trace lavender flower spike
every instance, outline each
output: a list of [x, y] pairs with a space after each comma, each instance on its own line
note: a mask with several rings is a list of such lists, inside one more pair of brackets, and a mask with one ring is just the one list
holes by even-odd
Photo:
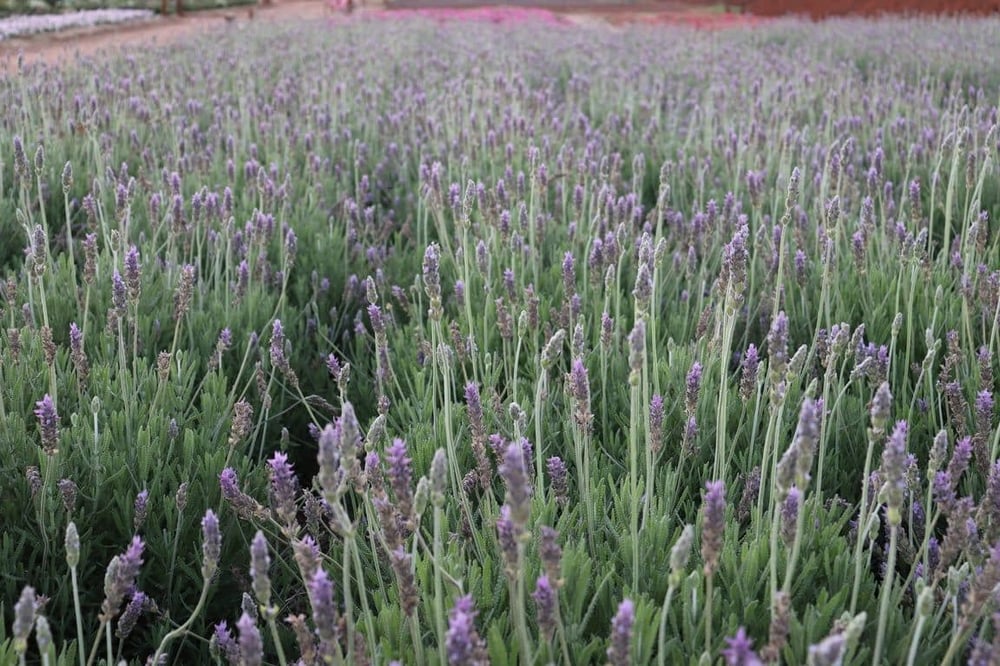
[[712, 575], [718, 566], [718, 560], [722, 548], [725, 523], [725, 489], [723, 481], [708, 481], [706, 485], [706, 491], [703, 503], [703, 519], [701, 552], [704, 563], [705, 575]]
[[60, 418], [56, 411], [55, 405], [50, 395], [46, 394], [42, 400], [36, 403], [35, 415], [38, 419], [41, 432], [41, 439], [43, 448], [48, 455], [55, 455], [58, 451], [58, 442], [59, 436], [58, 431], [60, 422]]
[[618, 610], [612, 621], [612, 632], [607, 655], [611, 666], [630, 666], [631, 662], [630, 652], [631, 654], [632, 631], [635, 618], [633, 601], [626, 599], [619, 604]]
[[557, 604], [556, 593], [549, 580], [548, 576], [543, 574], [537, 579], [535, 591], [531, 595], [536, 605], [539, 630], [546, 639], [551, 640], [556, 627], [556, 617], [555, 613]]
[[500, 473], [505, 482], [507, 489], [507, 502], [511, 509], [511, 518], [521, 529], [527, 524], [530, 512], [530, 503], [532, 494], [527, 471], [523, 443], [519, 441], [509, 443], [503, 453], [503, 460], [499, 468]]
[[268, 571], [270, 564], [270, 559], [267, 540], [262, 532], [258, 530], [251, 544], [251, 566], [250, 573], [254, 593], [260, 605], [266, 609], [270, 606], [271, 584]]
[[263, 659], [263, 642], [258, 628], [254, 619], [244, 612], [237, 623], [237, 627], [239, 634], [240, 662], [241, 666], [261, 666]]
[[449, 624], [445, 639], [447, 661], [450, 666], [484, 666], [489, 663], [489, 659], [484, 641], [480, 637], [475, 627], [475, 618], [477, 614], [473, 605], [472, 597], [468, 595], [458, 598], [449, 614]]
[[203, 559], [202, 572], [204, 580], [208, 581], [214, 574], [218, 566], [221, 553], [221, 535], [219, 529], [218, 519], [212, 510], [208, 509], [205, 514], [202, 521], [203, 543]]
[[19, 601], [15, 604], [14, 611], [15, 618], [12, 630], [15, 652], [22, 656], [27, 649], [27, 642], [34, 624], [37, 603], [34, 589], [27, 585], [22, 591]]
[[722, 655], [725, 660], [727, 666], [763, 666], [763, 663], [752, 648], [754, 642], [747, 635], [745, 629], [741, 626], [733, 637], [726, 637], [727, 648], [722, 650]]

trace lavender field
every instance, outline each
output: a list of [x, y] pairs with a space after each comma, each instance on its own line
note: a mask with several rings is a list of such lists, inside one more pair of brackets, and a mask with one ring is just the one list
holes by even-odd
[[1000, 20], [922, 19], [775, 23], [725, 32], [570, 25], [536, 20], [450, 21], [381, 18], [263, 26], [56, 68], [27, 64], [0, 86], [0, 664], [388, 664], [423, 665], [522, 664], [1000, 664], [1000, 434], [995, 403], [1000, 345]]

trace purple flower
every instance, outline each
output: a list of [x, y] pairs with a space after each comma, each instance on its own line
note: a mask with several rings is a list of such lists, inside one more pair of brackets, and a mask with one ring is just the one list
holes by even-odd
[[215, 625], [212, 637], [211, 642], [215, 644], [225, 657], [230, 664], [238, 664], [240, 659], [240, 651], [239, 647], [234, 640], [226, 622], [222, 621]]
[[23, 655], [27, 648], [27, 642], [34, 624], [37, 605], [34, 587], [25, 586], [22, 591], [20, 598], [14, 607], [14, 620], [12, 631], [15, 653]]
[[142, 591], [136, 591], [120, 617], [117, 630], [117, 636], [122, 639], [127, 638], [133, 630], [143, 609], [148, 604], [148, 598]]
[[994, 406], [994, 401], [991, 390], [983, 390], [978, 393], [976, 397], [975, 406], [977, 418], [977, 425], [980, 431], [988, 433], [991, 428], [992, 422], [992, 414]]
[[885, 445], [882, 461], [882, 470], [886, 484], [886, 501], [888, 512], [888, 518], [891, 525], [898, 526], [901, 520], [901, 509], [906, 488], [906, 451], [908, 428], [907, 421], [900, 420], [896, 424], [892, 433]]
[[503, 555], [507, 574], [512, 577], [517, 573], [518, 554], [517, 549], [517, 540], [521, 533], [519, 525], [512, 520], [510, 507], [506, 504], [500, 507], [499, 516], [496, 520], [497, 539]]
[[503, 453], [503, 459], [499, 467], [499, 471], [506, 485], [506, 499], [511, 511], [511, 517], [520, 529], [527, 524], [530, 512], [530, 503], [532, 491], [528, 477], [524, 448], [524, 440], [508, 443]]
[[485, 644], [478, 634], [475, 625], [476, 612], [470, 594], [457, 599], [454, 606], [449, 613], [448, 628], [445, 639], [446, 656], [449, 666], [484, 666], [489, 663]]
[[630, 658], [632, 637], [632, 630], [635, 618], [633, 602], [629, 599], [625, 599], [619, 604], [617, 612], [612, 621], [610, 645], [607, 651], [607, 655], [611, 666], [628, 666], [632, 663]]
[[141, 267], [139, 259], [139, 253], [135, 245], [131, 245], [128, 250], [125, 259], [125, 282], [127, 289], [129, 300], [134, 307], [138, 302], [141, 291]]
[[133, 588], [137, 576], [143, 562], [142, 558], [144, 543], [140, 537], [135, 536], [127, 550], [121, 555], [116, 555], [109, 564], [105, 577], [104, 589], [105, 593], [105, 599], [102, 605], [102, 614], [105, 618], [112, 619], [118, 612], [120, 604], [125, 595]]
[[203, 563], [202, 570], [203, 576], [206, 581], [211, 578], [217, 568], [221, 553], [221, 535], [219, 529], [218, 519], [212, 510], [207, 509], [202, 521], [203, 551]]
[[633, 377], [637, 377], [639, 372], [641, 372], [644, 361], [646, 332], [645, 323], [644, 319], [638, 319], [628, 337], [630, 354], [629, 357], [629, 366]]
[[973, 453], [973, 445], [971, 437], [964, 437], [955, 442], [955, 447], [947, 468], [953, 490], [967, 469]]
[[708, 481], [706, 485], [706, 492], [704, 496], [702, 509], [703, 517], [701, 554], [704, 561], [705, 575], [713, 575], [718, 565], [718, 559], [722, 548], [725, 523], [725, 487], [723, 481]]
[[745, 629], [741, 626], [733, 637], [727, 637], [725, 640], [728, 646], [721, 651], [726, 662], [727, 666], [761, 666], [764, 664], [752, 649], [753, 641], [747, 635]]
[[794, 540], [797, 529], [797, 521], [800, 509], [801, 499], [801, 493], [794, 485], [789, 491], [781, 507], [781, 536], [786, 545], [790, 547]]
[[250, 573], [254, 593], [259, 603], [265, 607], [269, 606], [271, 594], [271, 583], [269, 577], [270, 556], [269, 556], [267, 540], [262, 532], [258, 530], [251, 544], [251, 564]]
[[275, 318], [272, 327], [272, 334], [269, 349], [271, 364], [282, 372], [287, 373], [290, 366], [284, 352], [284, 348], [285, 338], [281, 321]]
[[281, 521], [283, 525], [292, 529], [296, 523], [296, 497], [298, 489], [298, 480], [291, 465], [287, 460], [287, 455], [282, 452], [275, 452], [273, 456], [268, 462], [270, 473], [271, 506]]
[[768, 352], [771, 358], [771, 363], [779, 377], [783, 375], [784, 369], [788, 360], [787, 350], [788, 340], [788, 318], [784, 311], [779, 311], [773, 320], [771, 328], [767, 338], [768, 348]]
[[567, 467], [560, 457], [552, 457], [547, 460], [546, 466], [549, 475], [552, 492], [558, 504], [565, 505], [568, 501]]
[[67, 514], [71, 514], [75, 508], [78, 492], [78, 488], [75, 482], [70, 479], [60, 479], [57, 485], [61, 496], [64, 508]]
[[58, 430], [60, 422], [60, 418], [56, 411], [54, 403], [50, 395], [46, 394], [42, 400], [36, 403], [36, 409], [34, 413], [38, 420], [41, 433], [41, 439], [43, 448], [48, 455], [53, 455], [57, 452], [59, 435]]
[[263, 659], [263, 642], [254, 618], [244, 612], [237, 623], [239, 636], [240, 665], [245, 666], [261, 666]]
[[701, 385], [703, 368], [699, 362], [695, 361], [692, 365], [686, 377], [686, 387], [685, 400], [686, 408], [689, 414], [693, 413], [697, 405]]
[[437, 244], [431, 244], [426, 248], [423, 261], [422, 272], [425, 291], [428, 297], [432, 302], [436, 301], [440, 303], [441, 296], [440, 277], [440, 263], [439, 250]]
[[759, 365], [759, 356], [757, 348], [754, 344], [750, 344], [747, 349], [744, 355], [741, 363], [742, 367], [742, 371], [740, 387], [740, 395], [744, 400], [748, 400], [755, 394], [757, 383], [757, 377]]
[[665, 407], [663, 397], [658, 394], [654, 394], [650, 400], [649, 415], [650, 424], [649, 445], [654, 454], [658, 453], [662, 447], [663, 439], [663, 429], [664, 413]]
[[412, 469], [412, 462], [407, 453], [407, 447], [404, 440], [396, 438], [387, 450], [386, 455], [389, 479], [396, 501], [399, 513], [406, 518], [410, 518], [413, 510]]
[[636, 303], [636, 307], [639, 312], [648, 312], [653, 290], [653, 280], [651, 271], [648, 263], [644, 262], [638, 266], [635, 284], [632, 293]]
[[337, 640], [337, 614], [333, 598], [333, 585], [324, 569], [319, 566], [306, 587], [312, 611], [313, 621], [321, 642], [321, 652], [325, 649], [332, 651]]
[[888, 423], [890, 415], [892, 396], [887, 382], [882, 382], [877, 390], [872, 402], [871, 413], [872, 426], [877, 430], [883, 430]]
[[148, 499], [149, 495], [148, 490], [142, 490], [136, 497], [134, 503], [134, 508], [133, 529], [137, 532], [142, 526], [146, 519], [148, 511]]
[[412, 617], [416, 611], [419, 603], [418, 591], [415, 583], [413, 569], [413, 557], [405, 549], [401, 544], [390, 553], [390, 561], [399, 586], [399, 602], [406, 617]]
[[535, 591], [531, 595], [537, 610], [537, 620], [540, 631], [546, 639], [551, 640], [556, 626], [556, 608], [557, 602], [556, 593], [549, 581], [548, 576], [543, 574], [537, 579]]
[[485, 429], [483, 419], [483, 412], [478, 385], [474, 382], [468, 382], [465, 388], [465, 396], [470, 423], [474, 437], [481, 438], [485, 436]]

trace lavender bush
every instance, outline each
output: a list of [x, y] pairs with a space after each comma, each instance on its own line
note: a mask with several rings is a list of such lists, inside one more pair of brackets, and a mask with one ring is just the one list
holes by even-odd
[[997, 21], [917, 20], [794, 22], [724, 33], [382, 20], [259, 29], [57, 70], [31, 66], [0, 82], [0, 133], [0, 264], [4, 277], [0, 335], [0, 507], [3, 611], [0, 662], [78, 663], [733, 664], [989, 663], [1000, 657], [1000, 432], [996, 424], [994, 363], [1000, 343]]

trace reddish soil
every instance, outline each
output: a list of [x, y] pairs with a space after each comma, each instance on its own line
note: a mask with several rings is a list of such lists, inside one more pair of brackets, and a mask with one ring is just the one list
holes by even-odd
[[1000, 14], [1000, 0], [747, 0], [746, 4], [747, 10], [758, 16], [775, 16], [787, 14], [804, 14], [816, 19], [847, 15], [874, 16], [897, 13], [906, 14], [955, 14], [996, 15]]
[[51, 33], [0, 41], [0, 75], [16, 71], [18, 55], [22, 53], [25, 63], [40, 62], [56, 65], [115, 51], [125, 46], [150, 46], [165, 45], [187, 36], [213, 31], [239, 30], [252, 21], [271, 22], [296, 18], [316, 19], [332, 15], [332, 10], [321, 0], [280, 0], [270, 6], [239, 6], [222, 9], [187, 12], [183, 17], [171, 16], [115, 26], [102, 26]]

